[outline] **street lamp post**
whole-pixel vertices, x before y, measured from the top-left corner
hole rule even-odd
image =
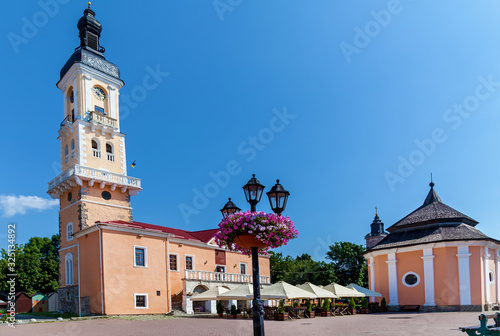
[[[258,247],[251,247],[252,261],[253,292],[254,296],[252,309],[254,336],[265,336],[264,325],[264,309],[260,294],[260,273]],[[289,194],[278,181],[267,194],[273,211],[279,215],[280,215],[285,208]],[[252,177],[243,188],[247,202],[250,204],[252,212],[256,212],[256,206],[260,200],[265,186],[260,183],[255,177],[254,173]],[[229,198],[229,201],[221,211],[225,219],[230,214],[240,210]]]

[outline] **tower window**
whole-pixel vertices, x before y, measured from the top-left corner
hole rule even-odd
[[[106,115],[106,113],[104,109],[104,108],[98,106],[94,106],[94,110],[99,113]]]
[[[73,257],[72,253],[68,253],[65,257],[65,275],[66,285],[73,285]]]
[[[74,158],[75,154],[75,143],[74,139],[72,140],[71,141],[71,158]]]
[[[68,163],[69,159],[68,146],[69,145],[66,145],[64,151],[64,159],[65,163]]]
[[[107,160],[109,161],[113,161],[114,163],[115,159],[114,158],[113,147],[111,143],[106,143],[106,152]]]
[[[103,199],[108,200],[112,199],[111,198],[111,193],[110,193],[107,191],[103,191],[101,195]]]
[[[87,45],[91,48],[95,50],[98,50],[98,39],[97,35],[94,34],[90,32],[87,32]]]
[[[73,238],[73,225],[71,222],[67,224],[67,241],[71,241]]]
[[[71,90],[70,95],[69,99],[70,97],[70,102],[73,103],[74,103],[74,94],[73,90]]]
[[[93,157],[100,158],[101,156],[99,142],[96,140],[92,140],[92,153]]]

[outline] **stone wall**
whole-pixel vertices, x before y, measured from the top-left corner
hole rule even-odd
[[[78,286],[77,285],[73,286],[70,286],[59,288],[58,292],[59,296],[59,310],[63,312],[68,313],[78,314]]]

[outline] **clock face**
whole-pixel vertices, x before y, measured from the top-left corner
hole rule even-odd
[[[105,94],[104,90],[96,86],[95,85],[92,89],[92,92],[95,98],[101,101],[105,99],[106,98],[106,94]]]

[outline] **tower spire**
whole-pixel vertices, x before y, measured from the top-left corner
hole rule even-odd
[[[79,31],[80,44],[80,48],[86,49],[95,52],[100,53],[104,53],[104,48],[99,45],[100,34],[102,30],[102,26],[100,22],[95,18],[96,13],[91,9],[91,2],[88,2],[88,8],[85,9],[83,15],[78,22],[77,26]]]

